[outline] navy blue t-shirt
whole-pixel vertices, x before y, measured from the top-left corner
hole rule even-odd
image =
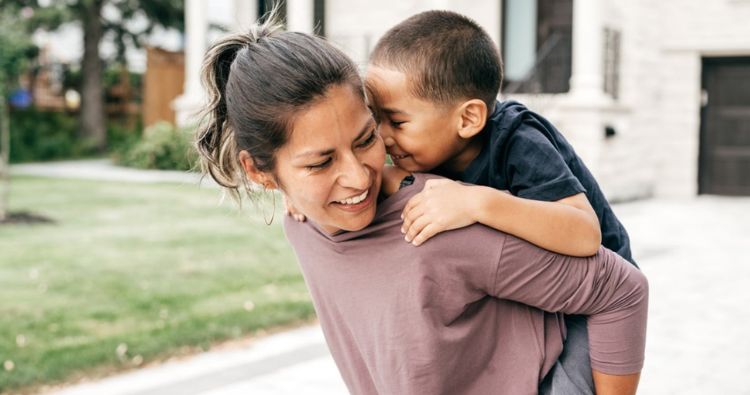
[[[599,220],[602,237],[602,245],[618,254],[635,265],[630,248],[629,238],[625,229],[615,215],[593,176],[563,136],[549,121],[516,101],[496,102],[495,108],[481,134],[485,140],[481,152],[468,166],[460,177],[461,181],[507,191],[519,197],[543,201],[556,201],[583,192],[593,208]]]

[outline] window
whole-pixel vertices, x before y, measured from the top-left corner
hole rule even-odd
[[[283,23],[286,27],[286,23],[287,7],[286,2],[282,2],[282,0],[258,0],[257,2],[258,10],[257,14],[259,18],[261,18],[272,10],[274,6],[279,6],[279,18]],[[282,3],[279,5],[276,3]]]
[[[325,18],[325,0],[314,0],[314,33],[320,36],[325,37],[326,33]]]
[[[619,96],[619,84],[621,35],[619,31],[611,28],[605,28],[604,31],[604,72],[604,92],[616,100]]]
[[[504,0],[502,29],[504,72],[503,93],[563,93],[568,91],[572,67],[572,0]]]

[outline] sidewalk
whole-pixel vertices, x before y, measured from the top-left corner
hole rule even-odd
[[[181,361],[173,362],[124,374],[96,382],[79,385],[51,393],[55,395],[230,395],[269,394],[292,394],[327,395],[348,394],[346,389],[329,354],[319,327],[313,326],[293,330],[262,339],[237,349],[209,352]]]
[[[94,160],[83,160],[34,163],[11,165],[11,175],[26,175],[61,178],[129,182],[152,183],[168,182],[189,184],[216,185],[211,178],[206,178],[201,181],[200,174],[192,172],[182,171],[142,170],[113,165],[110,159],[96,159]]]
[[[750,197],[740,198],[701,196],[696,198],[676,200],[651,200],[615,205],[614,209],[630,233],[635,257],[650,282],[650,310],[646,364],[642,376],[639,394],[750,394],[750,386],[745,378],[750,370],[750,260],[746,251],[750,245]],[[319,394],[345,394],[346,390],[327,351],[319,328],[312,326],[274,335],[238,349],[210,352],[187,359],[57,391],[54,395],[158,395]],[[152,180],[159,177],[135,170],[108,172],[106,163],[74,162],[55,169],[44,165],[13,167],[12,174],[29,174],[33,171],[45,176],[99,175],[108,180],[123,176],[122,181]]]

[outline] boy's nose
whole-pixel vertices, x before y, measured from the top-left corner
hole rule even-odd
[[[395,141],[392,136],[393,136],[391,129],[385,124],[381,123],[379,126],[378,130],[386,146],[391,146],[395,144]]]

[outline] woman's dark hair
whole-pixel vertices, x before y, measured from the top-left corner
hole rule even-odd
[[[205,57],[202,72],[202,82],[208,94],[209,103],[198,131],[196,144],[203,172],[207,173],[236,199],[240,201],[242,189],[252,198],[251,189],[239,160],[239,151],[247,150],[258,170],[273,172],[275,166],[274,153],[287,142],[294,117],[309,107],[332,87],[343,84],[348,85],[364,99],[362,82],[356,66],[349,57],[322,38],[297,32],[283,32],[273,13],[262,23],[256,23],[247,32],[228,35],[212,45]]]

